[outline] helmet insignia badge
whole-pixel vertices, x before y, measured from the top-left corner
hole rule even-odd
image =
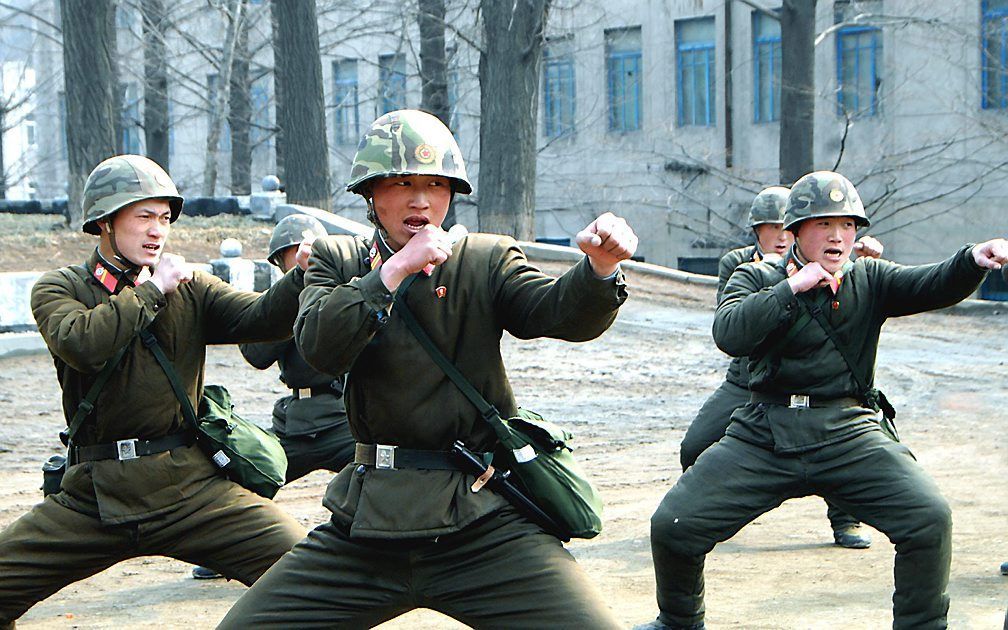
[[[838,203],[844,201],[844,193],[840,190],[836,188],[830,191],[829,196],[831,200]]]
[[[423,164],[430,164],[434,162],[436,156],[435,151],[429,144],[424,143],[417,146],[414,153],[417,160]]]

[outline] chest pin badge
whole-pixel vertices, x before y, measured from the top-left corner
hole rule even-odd
[[[447,290],[446,286],[442,285],[436,288],[434,292],[436,296],[440,299],[445,297]]]

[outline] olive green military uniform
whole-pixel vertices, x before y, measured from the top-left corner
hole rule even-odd
[[[304,528],[274,504],[221,477],[199,447],[191,445],[123,461],[111,459],[71,464],[58,491],[0,533],[0,624],[17,618],[29,607],[72,582],[86,578],[122,560],[143,555],[164,555],[208,566],[249,585],[304,535]],[[206,345],[276,339],[290,333],[304,276],[299,269],[290,273],[264,295],[238,291],[213,276],[200,272],[166,296],[150,281],[135,286],[124,277],[110,291],[92,276],[98,262],[109,268],[96,252],[84,267],[69,267],[45,273],[32,290],[31,304],[38,327],[53,356],[62,389],[64,415],[70,419],[99,371],[124,345],[130,348],[97,399],[96,409],[73,440],[78,447],[132,439],[155,439],[187,429],[170,383],[151,352],[136,337],[143,327],[153,332],[171,360],[190,399],[196,402],[202,390]]]
[[[283,446],[288,462],[285,482],[289,483],[315,470],[324,469],[337,472],[353,460],[355,440],[350,432],[343,400],[344,377],[337,377],[314,370],[302,357],[293,340],[240,345],[240,349],[247,362],[259,369],[266,369],[276,363],[280,366],[280,378],[293,392],[277,400],[273,407],[272,428]]]
[[[558,539],[519,515],[501,496],[486,488],[472,492],[473,476],[452,470],[408,469],[385,470],[351,464],[332,480],[323,499],[332,520],[316,529],[237,602],[220,627],[368,627],[417,607],[432,608],[478,628],[610,628],[619,626],[597,592]],[[403,323],[376,269],[370,269],[368,246],[358,239],[336,236],[315,243],[295,335],[307,361],[330,374],[349,370],[346,401],[351,428],[358,442],[445,451],[458,439],[476,452],[492,450],[496,439],[485,421],[427,354]],[[517,411],[500,352],[500,339],[504,330],[518,338],[551,337],[575,341],[592,340],[609,327],[626,295],[621,276],[597,279],[584,259],[557,280],[531,267],[513,239],[499,235],[469,235],[454,246],[454,255],[428,277],[421,274],[408,290],[407,304],[434,342],[504,416]]]
[[[674,627],[703,622],[704,558],[717,542],[727,540],[749,522],[789,498],[817,494],[886,534],[895,546],[894,627],[899,628],[945,628],[949,600],[946,593],[951,551],[951,518],[949,505],[906,446],[891,439],[882,431],[875,411],[853,400],[859,390],[845,362],[820,325],[813,319],[794,336],[765,370],[755,370],[750,380],[754,400],[734,412],[726,437],[705,451],[665,496],[652,519],[652,548],[656,571],[660,622]],[[829,288],[816,289],[796,297],[787,283],[785,264],[752,263],[740,266],[728,282],[712,330],[718,346],[733,356],[750,356],[753,368],[798,318],[800,299],[823,304],[829,320],[860,362],[858,369],[865,375],[873,375],[880,328],[886,319],[949,306],[971,295],[986,273],[974,261],[969,247],[965,247],[943,263],[913,267],[863,257],[850,265],[835,297]],[[809,395],[809,407],[788,404],[792,395]]]
[[[680,445],[680,461],[684,471],[694,463],[701,453],[724,436],[734,411],[748,403],[750,398],[748,364],[747,357],[732,357],[724,381],[706,400],[690,425]],[[757,246],[753,245],[728,251],[719,261],[717,300],[720,301],[729,278],[738,266],[748,262],[759,262],[762,258]],[[833,530],[837,531],[858,523],[854,518],[827,502],[827,515]]]

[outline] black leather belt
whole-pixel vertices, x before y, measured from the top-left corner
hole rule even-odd
[[[455,455],[450,451],[408,449],[392,445],[370,444],[357,443],[355,449],[355,463],[382,469],[392,470],[397,469],[422,469],[464,471],[459,465]],[[490,453],[473,453],[488,464],[491,457]]]
[[[295,399],[301,399],[308,398],[325,394],[334,395],[335,391],[331,385],[324,385],[305,388],[292,388],[292,394]]]
[[[859,407],[865,407],[864,403],[853,397],[825,398],[799,394],[771,394],[752,391],[750,397],[750,403],[763,403],[794,408],[821,408],[832,407],[836,408]]]
[[[180,447],[194,444],[196,440],[195,434],[191,429],[150,440],[130,439],[110,443],[87,446],[74,447],[72,460],[76,463],[92,461],[115,459],[122,461],[136,459],[140,457],[167,451]]]

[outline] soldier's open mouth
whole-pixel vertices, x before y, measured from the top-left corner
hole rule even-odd
[[[414,231],[418,231],[430,222],[426,217],[407,217],[403,222],[407,229]]]
[[[148,250],[151,251],[157,251],[160,249],[160,245],[156,244],[145,244],[144,243],[143,248]]]

